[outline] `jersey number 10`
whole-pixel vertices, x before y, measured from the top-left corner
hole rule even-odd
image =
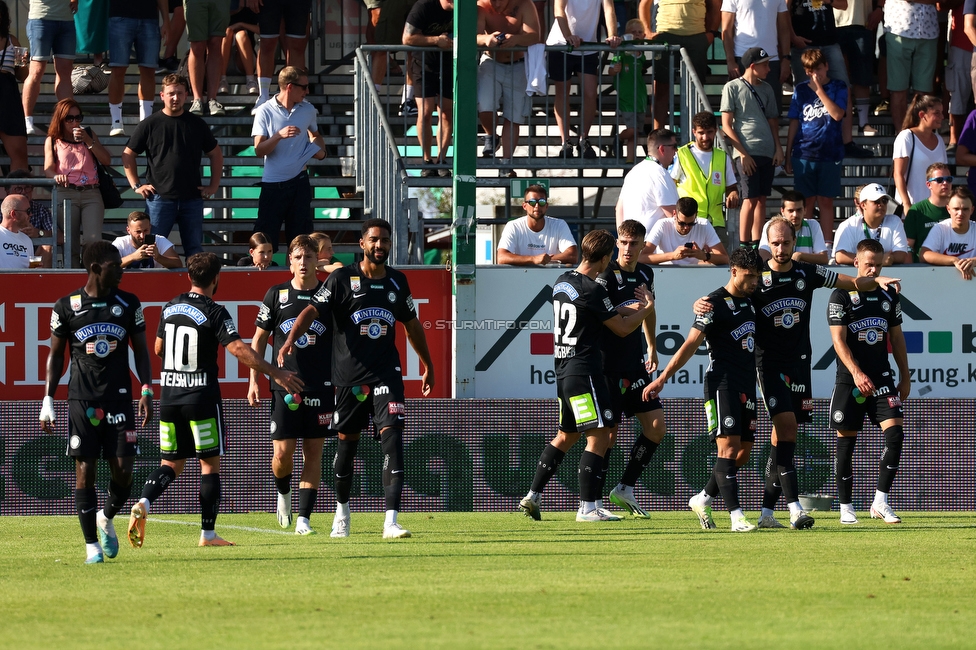
[[[165,370],[183,372],[195,372],[197,368],[198,333],[196,329],[185,325],[178,326],[168,322],[165,326],[165,353],[163,366]]]

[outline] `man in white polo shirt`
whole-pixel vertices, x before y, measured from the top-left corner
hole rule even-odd
[[[2,217],[0,224],[0,269],[29,269],[30,258],[34,255],[34,249],[30,237],[20,231],[21,228],[29,226],[29,200],[22,195],[8,195],[0,205],[0,213]]]
[[[887,206],[891,198],[880,184],[870,183],[862,188],[859,198],[863,214],[856,214],[841,223],[836,230],[833,257],[837,264],[850,266],[854,264],[858,243],[866,238],[880,241],[885,252],[883,266],[911,263],[912,259],[903,225],[898,216],[887,214]]]
[[[252,133],[256,155],[265,157],[255,232],[265,233],[276,252],[282,223],[284,222],[288,242],[300,234],[309,234],[314,230],[311,206],[312,192],[305,164],[312,158],[321,159],[325,158],[325,145],[317,127],[317,110],[305,100],[308,90],[308,77],[293,66],[285,66],[278,75],[279,93],[269,101],[263,103],[256,109]]]
[[[526,212],[526,216],[508,222],[503,230],[497,249],[497,264],[528,266],[544,265],[553,262],[573,265],[578,261],[578,247],[567,224],[562,219],[546,217],[548,201],[546,188],[540,185],[531,185],[526,189],[523,206]]]
[[[677,200],[675,217],[657,221],[646,238],[645,247],[639,261],[654,264],[687,265],[706,264],[723,265],[728,263],[728,254],[714,228],[706,219],[698,217],[698,203],[693,197],[683,197]]]
[[[972,226],[971,219],[974,203],[973,193],[965,186],[954,187],[948,203],[949,218],[938,223],[933,226],[920,250],[920,258],[926,263],[934,265],[955,266],[960,272],[965,280],[973,279],[976,262],[976,230]]]

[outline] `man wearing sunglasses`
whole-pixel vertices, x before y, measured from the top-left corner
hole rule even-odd
[[[904,226],[908,245],[912,249],[913,261],[917,263],[920,259],[920,249],[931,229],[935,224],[949,218],[948,203],[953,191],[953,177],[946,163],[937,162],[930,165],[926,170],[926,184],[930,193],[929,197],[914,204],[910,208],[905,218]]]
[[[32,239],[50,237],[53,229],[52,211],[41,201],[33,200],[33,185],[12,185],[7,188],[9,195],[23,195],[29,202],[28,212],[29,216],[29,225],[20,228],[20,232],[24,233]],[[53,250],[51,245],[38,245],[35,252],[42,258],[41,267],[50,269],[52,265]],[[31,178],[30,173],[25,170],[20,169],[9,172],[7,179],[24,179]],[[59,231],[59,243],[63,243],[63,233]]]
[[[678,200],[676,213],[673,218],[660,220],[651,228],[641,260],[651,264],[685,265],[706,264],[723,265],[728,263],[728,254],[713,226],[705,219],[698,217],[698,202],[692,197],[683,197]]]
[[[526,215],[507,223],[499,240],[496,259],[497,263],[524,266],[540,266],[552,263],[577,264],[578,248],[568,225],[562,219],[546,217],[548,202],[546,188],[540,185],[530,185],[526,190],[523,205]]]
[[[263,232],[271,243],[273,252],[277,250],[280,229],[284,221],[288,242],[300,235],[313,232],[312,193],[306,165],[311,158],[320,159],[325,158],[325,145],[317,126],[317,110],[304,99],[308,93],[308,78],[295,67],[287,66],[278,75],[279,94],[256,108],[252,131],[256,156],[264,156],[264,166],[255,232]]]
[[[862,188],[858,197],[861,206],[862,214],[856,214],[841,223],[836,232],[833,256],[837,264],[850,266],[854,264],[857,248],[860,241],[870,239],[879,241],[884,249],[883,266],[911,263],[912,257],[903,226],[898,216],[887,214],[887,208],[891,198],[879,183],[870,183]]]

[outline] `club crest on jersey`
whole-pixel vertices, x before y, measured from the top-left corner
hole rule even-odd
[[[111,314],[116,317],[121,317],[123,313],[123,308],[119,305],[113,305],[110,309]]]
[[[881,306],[883,311],[885,312],[889,312],[891,307],[890,308],[890,304],[888,301],[884,301]]]
[[[350,287],[353,292],[359,292],[361,289],[361,282],[359,276],[350,276]]]
[[[802,292],[805,288],[805,282],[802,278],[797,280],[795,284],[797,290]]]
[[[278,298],[279,304],[284,304],[288,302],[289,289],[280,289],[278,293]]]
[[[796,314],[790,311],[784,311],[782,314],[778,315],[774,318],[774,325],[778,327],[782,327],[786,329],[792,328],[799,320]]]
[[[731,311],[735,312],[737,311],[735,305],[734,300],[730,297],[725,297],[725,301],[728,307]]]
[[[376,340],[387,333],[387,325],[381,323],[377,320],[373,320],[368,323],[362,323],[360,326],[360,334],[367,336],[371,339]]]
[[[82,298],[80,294],[78,295],[74,295],[70,296],[70,306],[73,311],[80,311],[82,306]]]
[[[768,287],[772,286],[772,279],[770,271],[762,271],[762,281],[764,286]]]
[[[105,335],[100,335],[93,341],[86,342],[86,353],[90,355],[94,355],[99,358],[104,358],[116,349],[118,344],[117,340],[108,340]]]
[[[860,305],[860,296],[858,291],[850,291],[849,294],[852,305]]]
[[[390,291],[387,296],[388,300],[391,304],[395,303],[397,297],[395,292],[391,291]]]
[[[624,281],[621,272],[618,270],[614,270],[613,272],[617,282],[618,286],[622,286],[624,285]]]
[[[858,340],[868,343],[870,345],[874,345],[883,338],[882,333],[875,329],[867,329],[859,332],[858,335]]]

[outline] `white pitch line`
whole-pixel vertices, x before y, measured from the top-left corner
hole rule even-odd
[[[221,529],[229,529],[272,534],[279,535],[292,535],[295,533],[282,530],[267,529],[244,526],[221,524]],[[175,520],[169,520],[153,517],[149,517],[146,521],[156,523],[173,524],[191,526],[199,526],[199,522],[191,522]]]

